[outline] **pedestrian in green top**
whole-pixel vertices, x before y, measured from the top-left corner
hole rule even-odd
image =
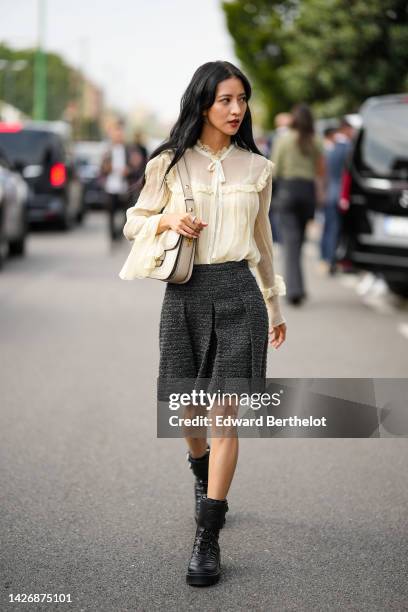
[[[272,155],[272,160],[275,164],[274,175],[277,180],[277,193],[272,204],[274,209],[278,214],[284,259],[285,275],[287,291],[287,300],[294,305],[300,305],[306,296],[301,261],[302,248],[305,236],[306,225],[314,216],[317,202],[322,196],[322,181],[325,175],[324,150],[322,140],[315,133],[313,116],[308,106],[301,102],[292,109],[292,121],[289,127],[279,136],[274,144]]]

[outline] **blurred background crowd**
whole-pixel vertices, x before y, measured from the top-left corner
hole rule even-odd
[[[287,301],[294,306],[301,306],[308,296],[303,267],[305,240],[315,244],[318,273],[332,275],[365,272],[372,283],[402,299],[408,297],[408,92],[408,44],[408,18],[405,3],[394,0],[353,3],[353,12],[345,0],[335,0],[330,11],[315,0],[272,2],[234,0],[217,4],[234,47],[235,60],[252,79],[254,94],[251,103],[256,141],[263,154],[275,162],[270,218],[274,241],[280,245],[283,272],[288,284]],[[106,234],[111,241],[121,241],[126,209],[137,201],[138,191],[150,151],[165,137],[175,117],[164,120],[151,108],[128,112],[108,100],[107,92],[81,67],[74,66],[60,54],[45,48],[49,7],[45,0],[38,0],[33,6],[38,18],[36,48],[19,48],[7,42],[0,43],[0,266],[10,257],[26,255],[25,242],[31,230],[45,225],[60,230],[73,229],[91,214],[106,214]],[[164,92],[167,78],[160,76]],[[187,69],[184,80],[186,84],[191,75]]]

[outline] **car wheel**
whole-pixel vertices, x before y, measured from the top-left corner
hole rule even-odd
[[[8,243],[5,235],[3,229],[2,209],[0,207],[0,269],[4,268],[3,267],[4,262],[8,254]]]
[[[24,235],[19,238],[19,239],[9,242],[9,254],[12,255],[16,256],[20,256],[24,255],[25,251],[25,235]]]
[[[386,282],[391,292],[399,296],[404,298],[408,298],[408,283],[401,281],[388,280],[386,277]]]
[[[15,240],[9,241],[9,254],[12,255],[19,256],[24,255],[25,251],[26,238],[28,231],[28,225],[27,221],[26,216],[23,216],[22,221],[22,231],[19,237]]]
[[[65,209],[63,214],[58,222],[58,228],[63,231],[67,231],[71,228],[73,224],[73,220],[72,219],[69,215],[67,209],[66,211]]]
[[[1,232],[0,234],[0,269],[2,269],[6,258],[8,253],[8,244],[3,234]]]
[[[85,214],[85,207],[82,207],[78,212],[76,218],[77,224],[82,224],[83,220],[84,222]]]

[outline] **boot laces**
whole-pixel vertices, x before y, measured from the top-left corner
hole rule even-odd
[[[215,553],[216,547],[216,543],[217,532],[204,528],[197,533],[194,545],[194,551],[199,554],[208,553],[206,552]]]

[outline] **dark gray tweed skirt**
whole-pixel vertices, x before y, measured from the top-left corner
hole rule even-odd
[[[158,400],[165,400],[169,393],[180,390],[180,383],[183,391],[189,392],[192,388],[215,392],[219,389],[228,392],[238,391],[237,381],[256,381],[256,389],[266,376],[268,337],[268,314],[263,297],[255,278],[249,268],[247,260],[210,264],[195,264],[190,280],[184,284],[167,283],[161,311],[159,336],[160,356],[158,384]]]

